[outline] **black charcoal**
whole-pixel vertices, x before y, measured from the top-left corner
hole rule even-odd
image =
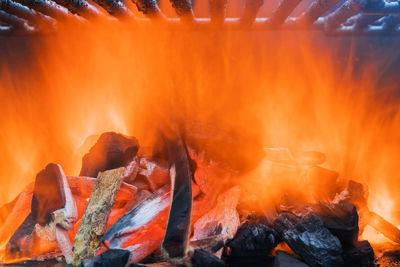
[[[253,224],[246,222],[239,228],[234,238],[225,244],[229,247],[229,257],[264,257],[268,255],[271,251],[277,244],[277,240],[275,232],[271,228],[264,224]]]
[[[46,168],[38,173],[36,177],[32,200],[31,207],[31,211],[33,220],[43,226],[47,224],[52,220],[51,213],[64,207],[66,202],[65,194],[63,187],[62,175],[58,166],[53,163],[51,163],[46,166]]]
[[[195,249],[191,259],[194,267],[224,267],[225,265],[224,261],[223,261],[216,256],[205,250],[201,249]]]
[[[137,139],[133,137],[128,137],[112,132],[106,132],[101,135],[94,146],[90,150],[82,159],[82,168],[80,172],[80,176],[97,177],[98,173],[103,171],[126,166],[136,155],[139,147]]]
[[[356,207],[352,204],[348,202],[341,202],[337,204],[320,202],[320,211],[318,215],[324,223],[325,227],[329,229],[341,242],[343,246],[351,246],[356,242],[358,237],[359,229],[358,223],[359,219]]]
[[[327,267],[332,266],[340,266],[343,264],[342,253],[342,247],[340,242],[323,224],[322,220],[317,215],[307,215],[296,224],[294,228],[284,231],[283,235],[283,239],[295,253],[311,266],[322,266]]]
[[[101,254],[90,259],[84,261],[84,267],[114,267],[121,266],[121,267],[125,266],[128,261],[130,254],[131,253],[127,250],[121,249],[111,249],[107,250]]]
[[[273,267],[307,267],[308,265],[295,258],[286,252],[284,251],[278,250],[277,249]]]
[[[374,261],[375,257],[374,252],[369,242],[365,240],[364,241],[360,241],[356,243],[353,247],[346,249],[343,254],[343,258],[344,260],[345,266],[351,267],[360,266],[366,266],[364,267],[375,266]]]

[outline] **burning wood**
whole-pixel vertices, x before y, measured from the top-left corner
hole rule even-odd
[[[46,168],[37,175],[33,192],[31,207],[31,213],[10,239],[7,245],[7,251],[8,257],[22,256],[28,255],[31,250],[38,240],[34,237],[45,240],[52,241],[56,241],[68,263],[72,263],[72,247],[67,232],[73,229],[74,224],[77,219],[77,212],[75,203],[64,173],[60,166],[55,164],[49,164]]]
[[[102,240],[109,248],[124,248],[131,251],[130,259],[129,262],[136,263],[147,256],[160,246],[163,236],[164,231],[159,227],[164,227],[167,220],[167,209],[170,204],[170,187],[166,185],[144,200],[132,210],[119,219],[107,232],[104,236]],[[145,243],[139,243],[140,240]]]
[[[82,159],[82,167],[80,173],[81,176],[97,177],[98,173],[103,171],[127,166],[135,157],[139,148],[138,141],[133,137],[126,137],[120,134],[109,132],[101,134],[96,143]]]
[[[209,249],[221,241],[225,243],[226,240],[233,238],[240,224],[239,215],[236,209],[239,200],[240,192],[240,188],[234,187],[219,196],[215,207],[209,212],[199,219],[197,221],[194,225],[194,232],[192,241],[201,244],[202,240],[211,239],[213,242],[207,242],[207,246],[201,245],[200,248]]]
[[[170,163],[170,173],[172,188],[171,203],[165,235],[161,246],[162,250],[170,260],[175,261],[185,260],[188,250],[192,210],[192,182],[194,179],[190,164],[189,155],[185,144],[179,134],[177,134],[171,139],[166,139],[166,146]]]
[[[95,256],[94,254],[99,245],[102,238],[106,230],[106,226],[108,218],[115,201],[116,195],[119,189],[123,179],[125,171],[125,168],[120,168],[112,170],[100,172],[97,178],[93,191],[91,195],[79,228],[74,241],[74,266],[80,266],[84,259]]]
[[[184,264],[188,266],[241,266],[249,264],[264,264],[275,256],[275,266],[284,266],[288,261],[294,266],[351,266],[370,266],[376,257],[368,241],[359,241],[359,221],[369,224],[395,242],[399,242],[400,230],[369,209],[367,205],[368,192],[362,184],[351,181],[346,189],[339,193],[341,186],[337,173],[317,166],[325,161],[325,154],[313,151],[293,153],[286,149],[265,149],[266,156],[259,169],[266,177],[253,178],[243,182],[239,171],[224,168],[219,164],[206,159],[202,153],[187,148],[183,138],[177,135],[165,139],[162,145],[169,160],[164,162],[161,156],[145,157],[140,153],[136,139],[109,133],[102,135],[83,161],[82,173],[93,175],[100,172],[97,178],[65,176],[59,165],[49,164],[37,177],[35,184],[25,189],[8,209],[9,213],[0,230],[0,237],[7,251],[8,262],[17,259],[35,259],[38,255],[54,257],[59,249],[67,262],[87,266],[96,266],[138,264],[144,260],[147,264]],[[260,204],[255,191],[249,190],[248,181],[254,189],[257,180],[264,182],[275,177],[281,177],[310,186],[308,202],[293,190],[276,200],[277,208],[261,212],[256,208],[248,210],[244,202]],[[281,251],[274,252],[277,245],[284,241],[299,258],[299,260]],[[196,180],[199,192],[194,194],[195,199],[192,212],[192,187]],[[139,185],[144,182],[139,191],[125,182]],[[73,255],[70,239],[75,237]],[[317,191],[316,185],[330,188]],[[108,170],[116,166],[120,169]]]

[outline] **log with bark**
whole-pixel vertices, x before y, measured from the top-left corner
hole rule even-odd
[[[108,218],[112,209],[119,189],[123,180],[126,169],[123,167],[117,169],[101,172],[100,172],[98,176],[80,225],[74,241],[74,260],[73,262],[75,266],[80,266],[85,258],[93,257],[106,230]]]

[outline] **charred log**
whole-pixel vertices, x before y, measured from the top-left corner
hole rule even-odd
[[[130,263],[136,263],[149,255],[160,246],[163,236],[165,230],[160,227],[165,227],[171,195],[170,186],[166,185],[155,192],[119,219],[114,225],[109,228],[107,232],[103,237],[102,241],[106,244],[107,247],[119,249],[121,248],[125,248],[130,251]]]
[[[97,177],[98,173],[103,171],[127,166],[135,157],[139,148],[137,139],[133,137],[128,137],[112,132],[102,133],[96,143],[82,159],[82,167],[80,172],[80,176]]]
[[[185,144],[178,133],[175,137],[165,139],[170,165],[170,174],[172,187],[171,204],[166,231],[162,245],[162,248],[170,259],[178,258],[177,259],[186,257],[188,250],[188,246],[190,230],[192,207],[192,185],[193,175],[190,164],[188,152]]]
[[[12,236],[7,244],[6,249],[6,257],[9,258],[22,257],[29,252],[30,248],[25,245],[31,243],[26,239],[30,239],[33,232],[34,231],[36,222],[34,220],[32,216],[32,214],[29,214],[24,221],[18,228],[17,230]]]
[[[32,201],[31,209],[33,220],[43,226],[49,223],[52,219],[52,213],[64,207],[66,203],[66,197],[63,188],[63,183],[62,178],[59,172],[57,165],[53,164],[50,164],[36,176],[34,191]]]

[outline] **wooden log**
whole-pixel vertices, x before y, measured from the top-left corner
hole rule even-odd
[[[74,257],[73,264],[76,266],[80,266],[84,259],[94,256],[96,251],[105,232],[108,218],[115,201],[117,193],[121,185],[125,172],[125,168],[120,168],[102,172],[100,172],[98,176],[80,225],[79,229],[76,235],[73,246],[74,248]]]

